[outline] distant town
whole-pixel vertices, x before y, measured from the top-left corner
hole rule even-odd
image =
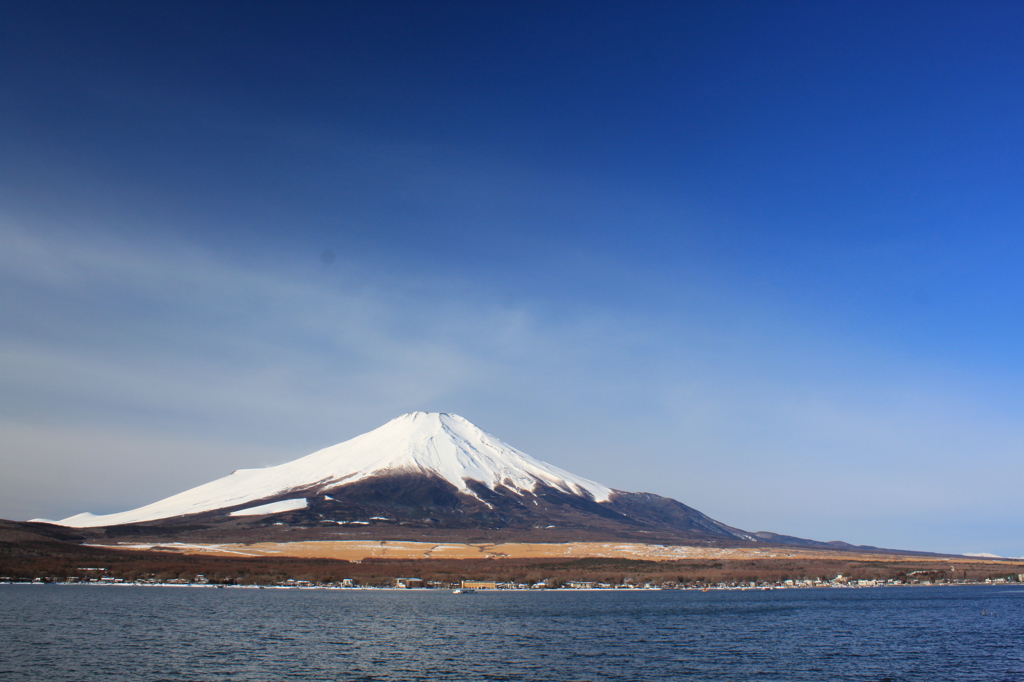
[[[95,574],[90,576],[44,577],[18,579],[10,576],[0,576],[0,584],[47,584],[113,586],[146,586],[269,589],[366,589],[488,591],[573,590],[762,590],[816,588],[856,588],[914,586],[1024,584],[1024,573],[981,579],[982,580],[935,578],[926,571],[913,572],[905,579],[854,579],[840,574],[829,580],[815,579],[789,579],[772,582],[728,582],[706,583],[702,581],[624,582],[619,583],[573,580],[545,579],[532,582],[500,582],[484,580],[430,581],[419,578],[397,578],[365,584],[350,578],[328,582],[318,582],[291,578],[267,584],[258,584],[232,580],[212,580],[201,574],[188,578],[159,579],[152,577],[130,580],[109,575],[104,567],[87,567],[78,571]]]

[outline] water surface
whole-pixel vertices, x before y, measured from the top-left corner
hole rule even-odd
[[[1024,682],[1024,587],[944,587],[788,590],[765,592],[621,591],[452,594],[444,591],[186,589],[182,588],[1,585],[0,590],[0,679],[6,682],[194,680],[270,681],[539,680],[555,682],[621,680],[907,681],[972,680]]]

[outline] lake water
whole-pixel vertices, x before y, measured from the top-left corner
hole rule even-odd
[[[4,681],[183,680],[277,681],[282,680],[461,680],[629,681],[690,680],[1024,681],[1024,587],[946,587],[780,590],[768,592],[615,591],[452,594],[444,591],[272,590],[2,585],[0,589],[0,679]]]

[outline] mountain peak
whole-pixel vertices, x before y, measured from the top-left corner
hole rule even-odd
[[[558,468],[525,454],[483,430],[459,415],[447,413],[413,412],[396,418],[377,429],[340,444],[326,448],[294,463],[307,461],[321,471],[333,471],[339,482],[352,482],[359,479],[388,472],[418,472],[437,476],[449,482],[462,492],[475,496],[466,480],[477,481],[492,489],[501,486],[520,492],[532,491],[539,482],[567,493],[591,497],[598,501],[608,500],[611,489]]]
[[[290,462],[262,469],[240,469],[225,477],[132,511],[98,516],[87,513],[65,519],[58,523],[75,527],[102,526],[143,522],[240,506],[269,499],[320,493],[372,477],[414,473],[443,479],[467,496],[478,497],[468,482],[475,481],[492,490],[502,487],[519,494],[529,493],[541,485],[598,502],[608,501],[613,492],[610,488],[573,474],[523,453],[457,415],[448,413],[412,412],[395,418],[372,431]]]

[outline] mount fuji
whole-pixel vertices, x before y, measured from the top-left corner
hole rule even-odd
[[[229,475],[134,510],[104,515],[85,513],[49,523],[78,528],[104,528],[113,535],[181,534],[258,539],[295,530],[291,538],[354,536],[379,539],[498,537],[550,541],[577,539],[625,539],[680,543],[834,545],[767,533],[752,533],[725,525],[675,500],[651,494],[620,491],[573,474],[521,452],[455,414],[414,412],[396,418],[373,431],[284,464],[267,468],[238,470]]]

